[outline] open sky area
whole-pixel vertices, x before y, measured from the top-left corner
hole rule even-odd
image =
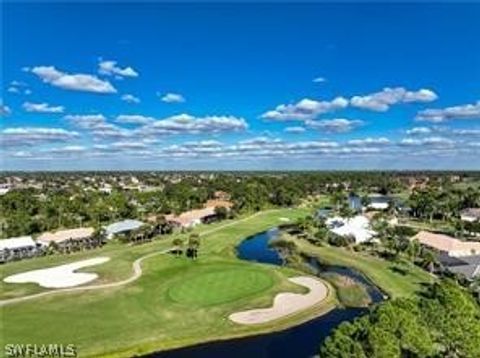
[[[54,3],[2,3],[2,40],[1,168],[9,170],[144,170],[340,169],[480,169],[480,4],[450,4],[312,3],[308,4],[228,3],[193,4],[137,3],[98,4],[91,2],[70,4]]]

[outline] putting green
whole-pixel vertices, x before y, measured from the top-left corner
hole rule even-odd
[[[175,302],[188,305],[203,306],[208,306],[230,302],[265,291],[273,286],[273,279],[269,274],[263,271],[246,268],[233,268],[220,271],[202,273],[174,283],[168,290],[168,296]]]

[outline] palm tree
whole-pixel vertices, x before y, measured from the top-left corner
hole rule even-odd
[[[432,274],[434,273],[435,267],[439,265],[439,263],[436,256],[432,251],[427,249],[423,249],[422,252],[422,266],[427,269]]]
[[[192,234],[189,239],[188,242],[187,256],[191,257],[192,259],[196,259],[198,255],[198,249],[200,245],[200,239],[198,234]]]
[[[184,243],[182,239],[177,237],[178,238],[174,238],[172,243],[173,245],[173,251],[177,257],[181,256],[183,252],[182,248]]]

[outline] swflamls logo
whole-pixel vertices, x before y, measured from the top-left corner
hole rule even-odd
[[[6,357],[24,358],[38,358],[45,357],[43,358],[58,357],[56,358],[65,357],[77,357],[77,350],[75,344],[58,344],[54,343],[52,344],[6,344],[4,348],[4,352]]]

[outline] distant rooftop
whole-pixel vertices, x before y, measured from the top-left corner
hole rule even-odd
[[[5,239],[1,239],[0,242],[0,250],[4,250],[7,249],[11,250],[16,249],[27,247],[35,247],[36,245],[31,236],[23,236],[21,237],[17,237]]]
[[[89,237],[94,233],[94,230],[91,226],[86,228],[81,228],[62,230],[54,232],[47,232],[40,235],[36,240],[45,244],[49,244],[50,242],[54,242],[59,243],[70,239],[77,240]]]
[[[440,251],[449,253],[453,256],[466,256],[471,255],[480,254],[480,242],[466,241],[462,241],[447,235],[441,234],[432,233],[427,231],[421,231],[411,238],[411,240],[418,240],[420,243]]]
[[[144,223],[140,221],[136,220],[128,219],[126,220],[125,220],[113,223],[105,227],[107,236],[108,235],[112,235],[137,229],[144,225]]]

